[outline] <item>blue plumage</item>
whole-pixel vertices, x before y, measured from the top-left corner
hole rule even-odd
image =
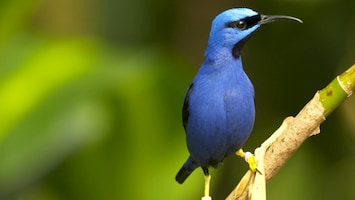
[[[286,19],[295,20],[295,18],[284,16],[269,16],[261,15],[251,9],[245,8],[237,8],[224,11],[213,20],[205,55],[205,59],[192,83],[186,92],[183,110],[183,122],[186,133],[187,146],[190,153],[190,156],[185,163],[176,176],[176,181],[182,184],[192,171],[198,167],[202,167],[205,175],[209,175],[208,168],[210,166],[217,167],[218,163],[222,162],[225,157],[233,154],[244,145],[249,136],[254,124],[255,113],[254,102],[254,90],[251,82],[243,69],[240,52],[245,42],[255,30],[257,30],[262,24],[282,19]]]

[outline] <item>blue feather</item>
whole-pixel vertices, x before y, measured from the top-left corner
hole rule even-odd
[[[234,8],[223,12],[216,17],[213,21],[205,54],[205,58],[199,70],[192,83],[186,92],[183,109],[183,124],[185,129],[187,145],[190,155],[185,163],[176,176],[176,180],[181,183],[198,167],[202,168],[205,175],[209,175],[208,169],[210,166],[215,167],[226,157],[234,153],[244,145],[248,138],[253,128],[255,116],[254,97],[254,90],[253,85],[244,71],[240,54],[242,48],[245,43],[256,30],[263,24],[282,19],[299,21],[298,19],[287,16],[270,16],[262,15],[248,8]]]

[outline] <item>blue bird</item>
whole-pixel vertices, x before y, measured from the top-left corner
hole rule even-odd
[[[192,83],[187,90],[183,106],[183,125],[185,129],[187,145],[190,155],[185,163],[177,174],[175,179],[179,183],[183,183],[185,180],[196,168],[201,167],[205,176],[205,196],[209,196],[209,184],[210,180],[209,167],[211,166],[216,168],[221,161],[226,157],[235,153],[242,147],[248,138],[253,128],[255,115],[254,98],[254,90],[251,82],[243,69],[241,57],[241,49],[250,36],[262,25],[279,20],[290,20],[301,22],[303,21],[293,17],[276,15],[272,16],[263,15],[247,8],[235,8],[224,11],[213,20],[207,46],[205,53],[205,58],[199,70]],[[256,169],[251,169],[255,172]]]

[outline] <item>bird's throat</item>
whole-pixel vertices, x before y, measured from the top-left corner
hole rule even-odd
[[[252,35],[248,35],[248,36],[244,38],[234,45],[234,46],[232,50],[232,54],[234,58],[239,58],[241,55],[241,51],[243,47],[246,42],[251,36]]]

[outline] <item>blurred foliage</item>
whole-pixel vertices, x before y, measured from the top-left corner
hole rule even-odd
[[[111,199],[199,199],[203,189],[203,176],[199,169],[181,186],[174,181],[175,174],[187,157],[184,134],[181,122],[181,107],[185,90],[195,74],[202,59],[211,20],[219,12],[231,7],[248,6],[267,14],[282,14],[293,15],[303,19],[304,24],[281,23],[267,26],[256,33],[243,50],[244,67],[255,84],[257,115],[255,129],[245,148],[253,149],[272,133],[286,116],[295,115],[317,90],[325,86],[336,75],[355,62],[355,2],[344,1],[281,1],[178,1],[146,0],[123,1],[103,0],[61,0],[10,0],[0,2],[0,199],[12,200]],[[269,199],[353,199],[355,195],[352,185],[355,180],[355,125],[354,117],[355,101],[353,97],[324,122],[321,134],[308,140],[268,186]],[[215,199],[223,199],[233,188],[247,168],[241,159],[227,158],[224,166],[212,171],[212,194]]]

